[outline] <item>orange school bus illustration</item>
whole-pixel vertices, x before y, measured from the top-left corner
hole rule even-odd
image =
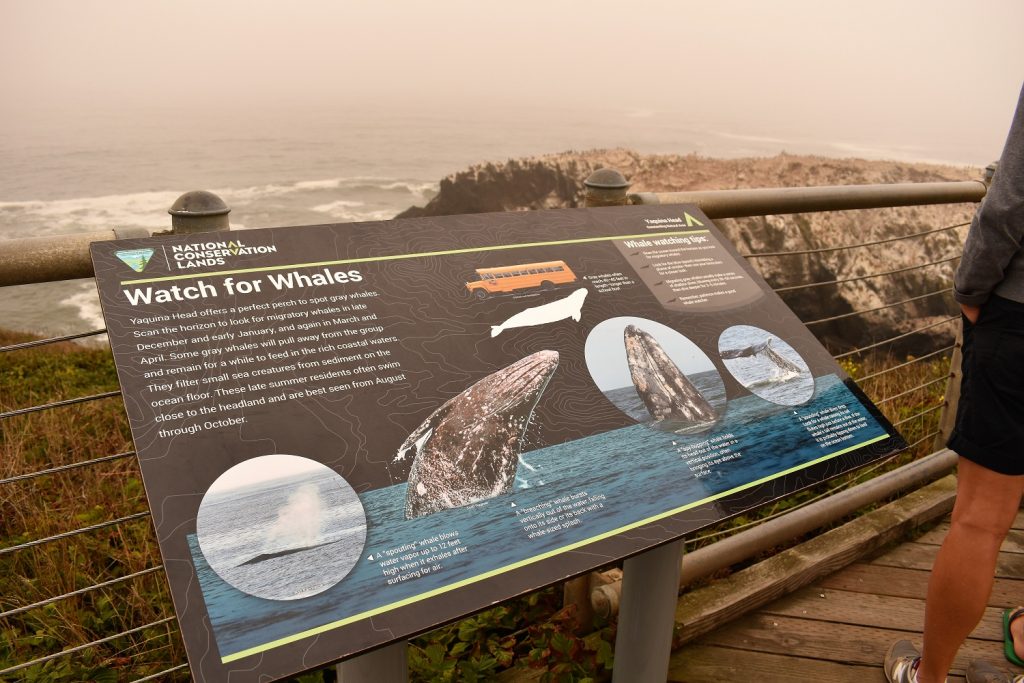
[[[476,269],[477,280],[466,283],[467,289],[479,298],[484,298],[493,293],[506,293],[525,289],[538,288],[550,289],[556,285],[575,282],[578,278],[564,261],[551,261],[490,268]]]

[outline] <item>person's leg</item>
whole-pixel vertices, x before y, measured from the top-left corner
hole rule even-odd
[[[939,551],[929,580],[925,618],[924,643],[921,663],[917,673],[919,683],[937,683],[943,681],[960,646],[981,619],[992,587],[998,551],[1014,519],[1024,492],[1024,477],[999,474],[964,458],[959,458],[957,496],[953,511],[951,528]]]

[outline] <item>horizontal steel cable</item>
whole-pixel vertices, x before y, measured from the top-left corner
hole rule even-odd
[[[37,412],[59,407],[109,398],[121,395],[121,391],[111,391],[98,394],[55,402],[26,408],[18,409],[12,411],[0,413],[0,419]]]
[[[957,346],[954,344],[939,349],[922,356],[916,357],[910,360],[888,368],[854,379],[857,383],[879,377],[888,373],[907,366],[918,363],[934,356],[953,350]]]
[[[117,639],[132,634],[166,623],[177,620],[173,616],[158,620],[142,626],[65,650],[0,670],[0,675],[17,672],[26,668],[51,661],[60,657],[82,651]]]
[[[907,450],[912,449],[929,439],[932,439],[940,434],[940,430],[933,430],[933,431],[920,438],[907,446]]]
[[[947,404],[944,402],[939,404],[938,404],[897,422],[892,423],[894,427],[896,427],[910,421],[921,417],[936,410],[944,408]]]
[[[96,584],[30,604],[18,607],[4,612],[0,612],[0,619],[2,619],[13,616],[72,597],[86,594],[100,589],[105,588],[159,571],[163,569],[163,565],[154,567]]]
[[[764,252],[742,253],[741,255],[747,258],[758,258],[797,255],[805,255],[823,253],[871,246],[903,240],[921,237],[970,225],[970,221],[917,233],[916,233],[873,241],[855,244],[804,250],[799,250],[780,252]]]
[[[114,454],[93,459],[69,464],[19,475],[5,479],[0,479],[0,485],[12,483],[79,468],[130,457],[136,455],[135,451],[128,451],[122,453]]]
[[[0,549],[0,556],[13,553],[21,550],[51,542],[68,538],[103,528],[117,525],[126,522],[149,517],[152,512],[147,511],[134,514],[71,531],[44,538],[31,541],[21,544]]]
[[[886,304],[878,307],[851,312],[825,318],[809,321],[805,321],[802,323],[806,326],[832,321],[878,311],[908,303],[933,296],[937,294],[943,294],[953,291],[949,287],[938,290],[892,303]]]
[[[64,341],[66,341],[104,334],[108,331],[105,328],[86,332],[26,342],[0,347],[0,353],[36,347]]]
[[[910,394],[927,387],[942,382],[946,382],[955,375],[951,374],[935,379],[899,393],[874,402],[877,407],[885,403]]]
[[[791,286],[773,288],[773,291],[778,292],[792,291],[820,286],[840,284],[896,274],[927,267],[938,265],[960,259],[960,254],[924,264],[915,265],[894,270],[850,278]]]
[[[181,664],[158,673],[134,680],[133,683],[142,683],[149,681],[156,680],[176,671],[188,668],[188,664]]]
[[[959,320],[959,316],[948,318],[923,326],[902,334],[865,346],[833,356],[836,360],[884,345],[938,326]]]

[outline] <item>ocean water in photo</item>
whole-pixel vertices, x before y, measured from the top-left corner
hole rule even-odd
[[[766,400],[783,405],[794,406],[806,403],[813,394],[814,380],[806,363],[790,345],[778,337],[759,328],[745,325],[739,325],[728,328],[719,338],[719,349],[725,366],[738,382],[755,394]],[[726,357],[730,352],[747,354],[740,357]]]
[[[817,379],[813,405],[795,411],[751,395],[729,401],[723,416],[710,432],[682,436],[636,425],[525,453],[518,477],[521,483],[511,493],[479,503],[410,520],[404,518],[405,483],[360,494],[368,522],[367,542],[361,559],[347,578],[317,596],[286,602],[259,599],[238,591],[219,579],[204,559],[193,534],[189,539],[200,582],[222,658],[310,629],[357,618],[362,613],[579,542],[781,473],[886,434],[837,377],[831,374]],[[842,443],[824,449],[801,424],[794,412],[844,404],[865,418],[864,424]],[[515,512],[568,497],[599,501],[571,525],[536,536]],[[465,552],[438,562],[441,567],[428,573],[416,572],[411,564],[381,565],[403,547],[421,549],[439,534],[449,534]],[[687,447],[711,440],[735,440],[734,457],[708,470],[696,470],[687,465]],[[389,585],[388,580],[403,576],[407,578]]]
[[[355,493],[328,467],[310,473],[231,489],[220,493],[208,493],[201,504],[197,526],[202,552],[221,578],[242,591],[256,596],[285,600],[307,597],[325,590],[343,578],[361,554],[366,536],[366,521],[361,503]]]

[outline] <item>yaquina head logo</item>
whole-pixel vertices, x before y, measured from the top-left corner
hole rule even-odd
[[[135,271],[141,273],[145,269],[154,253],[154,249],[148,248],[141,249],[123,250],[115,252],[116,256],[123,262]]]

